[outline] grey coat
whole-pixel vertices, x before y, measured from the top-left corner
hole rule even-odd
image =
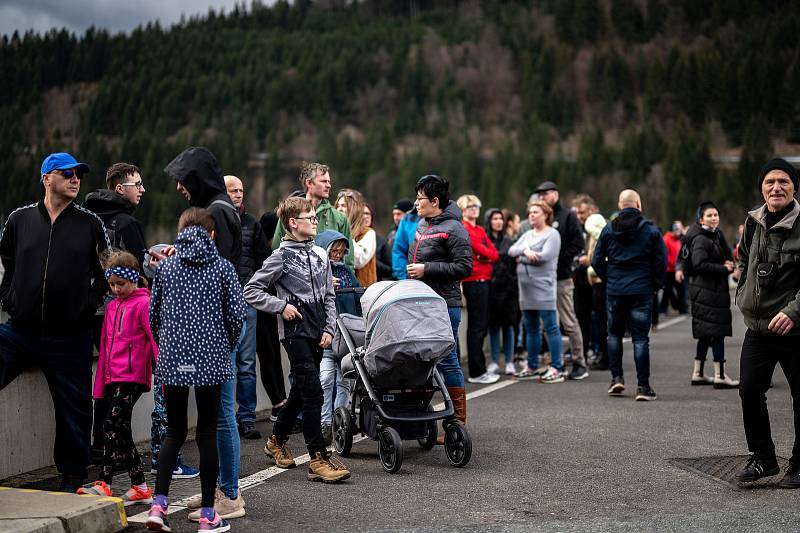
[[[556,274],[561,241],[558,231],[552,228],[548,228],[544,233],[536,235],[532,229],[524,233],[509,249],[509,256],[517,258],[517,275],[519,287],[520,310],[556,310],[557,289]],[[523,254],[527,248],[540,254],[541,258],[538,263],[534,264]]]

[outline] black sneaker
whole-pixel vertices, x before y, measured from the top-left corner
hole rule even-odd
[[[243,438],[251,440],[261,439],[262,437],[260,432],[256,428],[254,422],[240,422],[238,425],[238,429],[239,435]]]
[[[638,386],[637,391],[635,398],[636,401],[653,401],[657,399],[657,396],[655,392],[651,387],[647,386],[646,387]]]
[[[754,454],[748,460],[744,468],[736,472],[735,476],[737,483],[748,483],[753,482],[765,477],[773,476],[779,473],[780,469],[776,459],[773,457],[769,459],[764,459],[760,458]]]
[[[609,395],[619,395],[623,393],[625,389],[624,380],[621,376],[613,377],[608,392]]]
[[[800,488],[800,463],[791,463],[791,461],[789,466],[786,470],[786,472],[779,484],[779,488],[794,489]]]
[[[590,376],[585,366],[579,365],[573,365],[571,371],[567,377],[570,380],[582,380]]]

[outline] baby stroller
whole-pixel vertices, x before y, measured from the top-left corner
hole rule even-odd
[[[346,458],[351,452],[354,434],[361,433],[378,442],[378,452],[383,469],[392,474],[399,470],[403,461],[403,440],[417,440],[422,449],[431,450],[437,442],[437,420],[442,420],[445,433],[444,446],[446,455],[452,466],[463,467],[470,461],[472,450],[471,439],[464,425],[455,419],[453,404],[435,364],[448,354],[455,343],[445,301],[424,283],[414,280],[378,282],[369,287],[360,299],[365,318],[344,314],[337,318],[337,330],[333,344],[334,351],[343,354],[342,365],[343,377],[356,380],[352,393],[350,408],[340,407],[334,412],[332,426],[334,450]],[[444,410],[434,410],[431,401],[437,392],[443,396]]]

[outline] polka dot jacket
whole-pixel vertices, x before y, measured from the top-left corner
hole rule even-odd
[[[156,383],[180,386],[205,386],[219,384],[234,378],[235,374],[229,355],[238,339],[245,320],[245,304],[235,268],[229,261],[221,257],[206,230],[200,227],[189,227],[180,232],[175,242],[176,254],[164,260],[157,268],[153,282],[149,312],[151,328],[160,352],[155,371]]]

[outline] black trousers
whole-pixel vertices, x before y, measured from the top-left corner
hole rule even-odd
[[[288,439],[293,425],[298,414],[302,411],[303,434],[308,451],[312,459],[317,452],[326,453],[326,448],[321,428],[321,409],[323,402],[323,392],[320,380],[320,364],[322,357],[322,348],[318,345],[318,341],[307,338],[292,338],[282,341],[289,357],[294,382],[290,389],[286,405],[281,411],[273,428],[273,432],[276,438],[282,442]]]
[[[197,410],[196,442],[200,453],[200,471],[202,502],[202,507],[213,507],[218,470],[218,461],[216,435],[221,385],[194,387]],[[167,435],[158,456],[158,472],[154,494],[168,496],[170,485],[178,454],[187,437],[188,429],[187,411],[188,407],[189,387],[164,385],[164,394],[168,420]]]
[[[670,304],[676,311],[682,314],[686,313],[686,299],[685,282],[677,282],[675,276],[675,272],[666,272],[664,290],[660,305],[660,309],[661,313],[666,313]]]
[[[281,402],[287,397],[285,388],[277,326],[277,316],[259,311],[257,315],[256,350],[260,365],[260,376],[262,384],[273,406]]]
[[[486,281],[462,282],[468,315],[467,320],[467,341],[468,369],[470,377],[477,377],[486,373],[486,365],[483,345],[488,331],[490,296],[490,282]]]
[[[574,289],[573,298],[575,313],[578,320],[581,331],[583,342],[583,349],[585,355],[591,347],[592,335],[593,288],[587,281],[576,282]],[[580,271],[585,275],[585,270]]]
[[[601,282],[592,286],[592,309],[597,330],[597,338],[598,350],[600,354],[601,361],[608,362],[608,349],[607,340],[608,330],[607,309],[606,284]]]
[[[745,335],[741,352],[739,393],[742,404],[743,420],[748,447],[751,453],[766,459],[775,457],[775,448],[772,438],[766,396],[776,365],[780,364],[789,383],[793,404],[795,439],[791,457],[794,463],[800,462],[800,358],[797,352],[798,337],[794,336],[760,335],[748,329]]]

